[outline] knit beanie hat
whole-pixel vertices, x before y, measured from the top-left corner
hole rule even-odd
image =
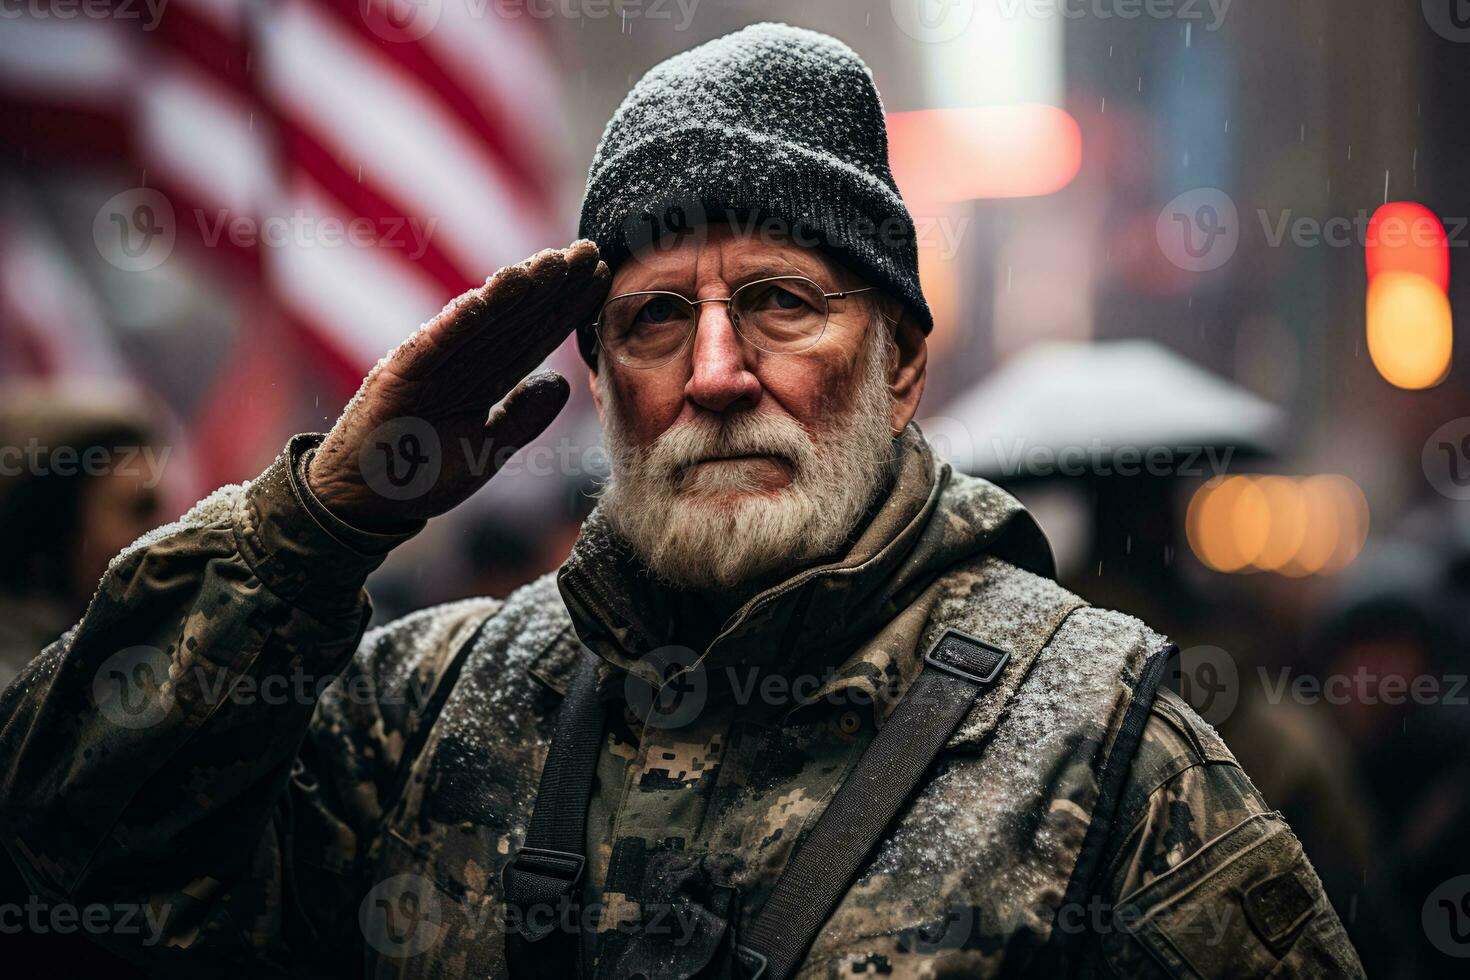
[[[852,49],[832,37],[780,23],[754,25],[672,57],[653,68],[635,85],[606,126],[590,168],[580,221],[580,236],[595,241],[610,268],[645,246],[667,247],[718,223],[791,243],[822,246],[867,282],[901,298],[927,334],[933,321],[919,284],[915,228],[889,169],[884,111],[869,69]],[[595,332],[581,325],[577,339],[584,358],[595,367]]]

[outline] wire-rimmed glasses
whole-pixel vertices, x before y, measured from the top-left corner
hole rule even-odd
[[[599,343],[612,359],[636,370],[660,366],[678,356],[687,346],[697,327],[698,307],[710,303],[724,303],[736,332],[757,349],[770,353],[797,353],[811,348],[822,338],[830,313],[829,301],[872,290],[872,286],[828,293],[812,280],[801,276],[780,276],[756,280],[739,286],[729,297],[693,300],[674,292],[658,290],[627,292],[607,299],[594,324]]]

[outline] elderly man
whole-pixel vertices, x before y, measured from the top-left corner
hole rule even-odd
[[[376,367],[327,436],[299,436],[256,482],[222,490],[114,560],[83,621],[6,693],[4,841],[44,902],[102,906],[100,934],[162,975],[287,972],[307,976],[623,978],[1056,975],[1357,975],[1358,963],[1295,836],[1258,795],[1213,731],[1158,683],[1168,644],[1134,619],[1091,608],[1053,583],[1046,541],[1014,499],[937,461],[911,422],[923,391],[930,315],[919,287],[913,227],[888,170],[882,106],[865,65],[843,44],[807,31],[762,24],[659,65],[634,88],[606,130],[589,175],[579,242],[500,271],[419,330]],[[563,569],[512,594],[429,609],[366,635],[365,577],[395,545],[469,496],[560,411],[569,387],[555,374],[521,379],[576,329],[613,459],[613,479]]]

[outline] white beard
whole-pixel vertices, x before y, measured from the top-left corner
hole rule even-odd
[[[812,436],[790,416],[745,412],[720,417],[704,414],[664,432],[646,449],[631,445],[605,370],[598,372],[599,393],[605,412],[605,431],[613,473],[602,492],[601,509],[609,523],[659,579],[674,586],[700,590],[724,590],[835,553],[851,533],[892,470],[893,448],[888,370],[893,348],[885,323],[875,315],[853,391],[826,428]],[[792,471],[791,483],[776,492],[759,492],[747,467],[732,465],[689,467],[702,459],[738,454],[765,454],[783,459]]]

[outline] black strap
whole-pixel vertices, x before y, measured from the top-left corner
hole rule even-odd
[[[969,635],[950,628],[939,637],[926,655],[924,667],[786,867],[773,892],[735,952],[748,980],[786,980],[803,960],[824,923],[848,889],[869,854],[977,699],[999,677],[1011,654]]]
[[[578,901],[585,865],[585,839],[586,819],[604,727],[604,712],[597,693],[597,658],[584,649],[565,698],[542,773],[524,844],[506,865],[502,875],[507,912],[506,953],[511,976],[518,978],[564,978],[578,975],[578,944],[576,935],[565,935],[548,942],[564,921],[577,922],[581,917],[564,913]]]

